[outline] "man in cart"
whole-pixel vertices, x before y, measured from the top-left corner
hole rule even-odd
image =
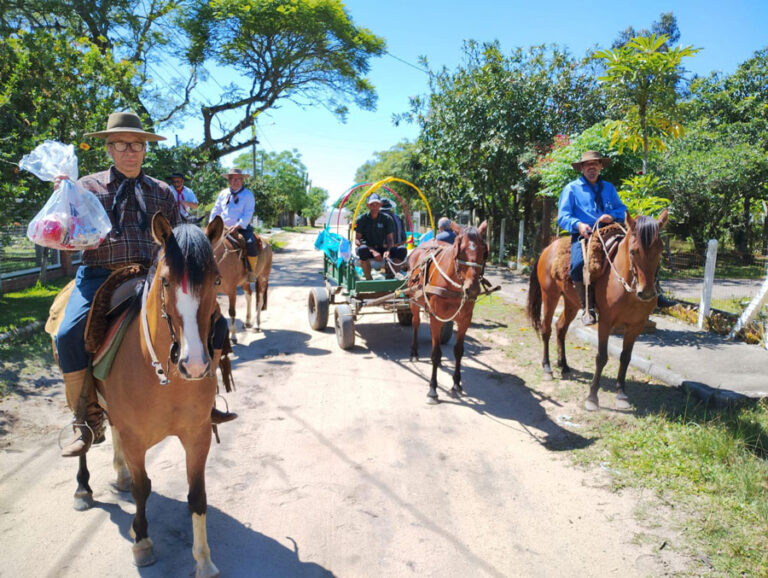
[[[384,262],[386,267],[385,278],[394,278],[394,268],[392,263],[386,263],[390,260],[394,261],[396,266],[405,260],[407,253],[406,247],[395,245],[394,237],[396,226],[394,220],[388,215],[381,211],[382,201],[378,194],[372,193],[367,200],[368,212],[357,219],[355,226],[355,243],[362,270],[367,280],[372,280],[371,267],[371,260]]]

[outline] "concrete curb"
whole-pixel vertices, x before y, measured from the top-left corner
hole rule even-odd
[[[39,329],[44,326],[44,322],[39,320],[19,328],[0,334],[0,342],[8,341],[15,338],[29,335],[36,332]]]
[[[652,360],[645,359],[633,353],[629,363],[644,373],[675,387],[681,388],[694,397],[716,407],[729,407],[756,401],[757,399],[731,391],[723,390],[709,386],[700,382],[688,380],[681,375],[664,367],[654,364]],[[571,327],[568,332],[596,347],[598,346],[598,337],[595,331],[577,327]],[[622,347],[609,340],[608,347],[609,356],[620,358]]]

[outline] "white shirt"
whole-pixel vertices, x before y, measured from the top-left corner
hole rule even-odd
[[[189,214],[186,208],[181,201],[198,204],[198,201],[195,195],[191,189],[183,185],[182,191],[178,191],[175,187],[170,187],[176,199],[181,217],[186,219],[189,215]]]
[[[224,189],[219,193],[209,218],[209,221],[219,214],[227,227],[237,226],[244,229],[248,227],[253,217],[255,206],[255,199],[251,191],[244,187],[235,194],[228,188]]]

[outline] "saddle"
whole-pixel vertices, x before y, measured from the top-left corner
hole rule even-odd
[[[620,225],[615,222],[596,230],[590,237],[588,247],[589,256],[585,263],[592,283],[602,276],[608,268],[608,262],[605,254],[607,249],[609,257],[612,261],[618,251],[618,247],[625,234]],[[570,254],[571,246],[570,237],[562,237],[557,240],[556,256],[551,265],[551,275],[558,280],[570,280]],[[605,242],[605,249],[602,247]]]
[[[224,236],[238,252],[242,263],[247,271],[252,272],[253,270],[246,251],[246,241],[242,234],[238,231],[231,231]],[[256,244],[257,254],[261,254],[264,248],[265,241],[258,235],[254,234],[254,239]]]

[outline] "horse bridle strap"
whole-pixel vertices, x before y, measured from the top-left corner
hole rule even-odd
[[[629,285],[621,274],[616,269],[608,251],[604,238],[599,232],[599,221],[596,224],[596,230],[607,260],[616,277],[627,293],[634,293],[637,289],[637,280],[636,267],[632,258],[631,254],[629,254],[630,268],[633,277],[632,280],[632,285]],[[629,235],[627,230],[618,223],[615,224],[622,230],[626,239]]]
[[[140,321],[145,342],[152,361],[153,368],[159,380],[160,385],[167,385],[169,381],[167,374],[157,356],[154,349],[149,331],[146,308],[150,277],[148,276],[143,288],[141,310],[141,317]]]

